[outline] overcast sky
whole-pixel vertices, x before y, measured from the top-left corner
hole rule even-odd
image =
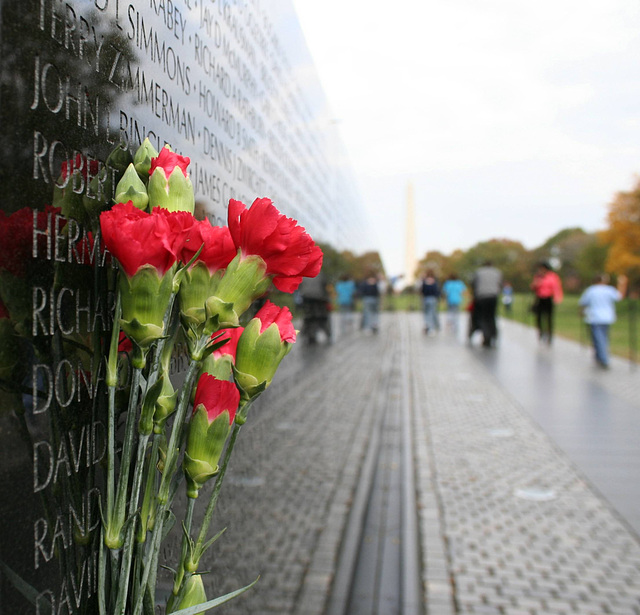
[[[392,275],[403,271],[407,184],[413,182],[416,206],[417,257],[434,248],[447,253],[495,237],[507,237],[533,248],[564,227],[580,226],[589,231],[604,228],[608,203],[617,191],[630,189],[640,171],[640,0],[487,0],[293,0],[300,23],[343,138],[388,273]]]

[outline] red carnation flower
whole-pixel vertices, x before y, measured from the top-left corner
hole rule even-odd
[[[175,235],[172,231],[172,225],[169,216],[155,211],[151,214],[143,212],[129,202],[116,204],[112,209],[101,214],[100,219],[103,239],[106,247],[118,260],[127,276],[131,277],[144,265],[153,265],[162,277],[178,259]]]
[[[151,176],[156,168],[160,168],[164,170],[165,176],[168,178],[171,174],[176,166],[180,168],[185,176],[186,177],[188,175],[187,168],[190,163],[190,158],[178,154],[172,151],[167,147],[163,147],[157,157],[151,159],[151,165],[149,173]]]
[[[213,336],[216,337],[221,333],[223,336],[219,339],[221,340],[225,338],[227,339],[226,343],[222,346],[213,351],[212,355],[214,359],[218,359],[224,356],[230,356],[233,362],[235,360],[238,342],[238,341],[244,330],[243,326],[221,330]]]
[[[212,226],[208,220],[194,222],[186,234],[179,260],[187,264],[204,243],[204,247],[196,262],[201,262],[205,264],[211,274],[221,269],[225,269],[236,255],[237,250],[227,227]]]
[[[193,226],[199,223],[190,212],[184,211],[170,211],[166,209],[157,207],[152,210],[152,215],[160,215],[165,216],[169,225],[170,231],[168,239],[170,248],[177,256],[178,260],[182,261],[181,253],[183,252],[184,244],[190,233]]]
[[[292,343],[296,342],[296,332],[292,322],[292,315],[290,311],[287,307],[281,307],[267,300],[261,309],[257,313],[255,318],[261,321],[260,332],[261,335],[271,325],[275,323],[277,325],[281,341]]]
[[[239,404],[240,398],[239,391],[232,382],[220,380],[209,374],[206,373],[201,375],[197,385],[193,407],[195,413],[200,405],[204,406],[207,413],[208,421],[210,423],[226,410],[229,412],[229,423],[232,424]]]
[[[242,256],[255,255],[259,256],[266,262],[266,275],[273,276],[274,286],[284,292],[292,292],[296,290],[304,277],[315,277],[320,272],[323,255],[321,250],[305,230],[296,220],[288,218],[279,212],[268,198],[256,199],[249,210],[242,202],[230,199],[228,211],[228,225],[235,244],[242,252]]]

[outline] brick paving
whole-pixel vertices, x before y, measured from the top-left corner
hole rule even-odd
[[[554,444],[474,358],[473,354],[444,336],[437,340],[414,340],[411,353],[416,385],[416,422],[427,433],[427,447],[419,454],[430,457],[418,467],[428,465],[429,473],[422,480],[420,491],[427,511],[435,506],[440,515],[438,522],[445,548],[445,563],[439,558],[434,569],[440,578],[443,566],[449,570],[454,613],[480,613],[546,615],[567,614],[640,613],[640,544],[637,537]],[[426,600],[429,601],[429,543],[425,549]],[[424,536],[433,523],[423,515]],[[450,612],[433,608],[432,613]],[[441,582],[437,587],[444,594]]]
[[[509,615],[640,614],[640,543],[637,537],[540,428],[523,411],[464,346],[443,334],[433,339],[422,336],[420,314],[385,314],[378,336],[356,332],[339,344],[315,347],[299,346],[288,356],[272,387],[254,408],[241,434],[220,500],[217,528],[228,527],[205,563],[217,595],[233,590],[262,576],[255,589],[215,611],[224,614],[270,614],[323,615],[328,607],[342,542],[354,494],[383,413],[398,409],[397,379],[402,375],[409,383],[424,612],[433,615],[492,613]],[[627,384],[622,372],[615,377]]]

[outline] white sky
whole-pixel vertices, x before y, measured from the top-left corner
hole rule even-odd
[[[416,207],[417,258],[432,248],[448,253],[494,237],[508,237],[532,249],[564,227],[580,226],[589,231],[605,227],[606,208],[616,191],[630,189],[640,168],[640,1],[634,0],[325,0],[294,0],[294,5],[332,110],[337,119],[367,211],[374,228],[388,274],[403,272],[407,182],[413,181]]]

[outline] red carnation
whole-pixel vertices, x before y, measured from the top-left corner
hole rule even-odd
[[[304,277],[315,277],[320,272],[323,257],[322,252],[305,230],[294,219],[288,218],[279,212],[268,198],[255,199],[249,210],[241,201],[230,200],[228,212],[228,225],[235,244],[242,252],[243,256],[256,255],[262,258],[266,264],[266,274],[273,277],[274,286],[284,292],[292,292],[296,290]]]
[[[238,390],[234,384],[228,381],[219,380],[207,373],[201,375],[197,385],[193,407],[194,407],[194,414],[198,411],[198,406],[202,405],[206,409],[209,424],[213,421],[226,410],[229,412],[229,423],[232,424],[239,404],[240,398]]]
[[[169,216],[155,211],[151,214],[146,213],[135,207],[132,202],[116,204],[112,209],[101,214],[100,219],[103,239],[106,247],[118,260],[127,276],[131,277],[144,265],[151,265],[157,269],[160,276],[164,275],[177,260],[177,247]]]
[[[149,182],[147,188],[150,208],[162,207],[172,211],[186,211],[193,213],[195,205],[193,186],[186,169],[191,159],[174,153],[166,145],[156,158],[152,158],[150,168]]]
[[[187,264],[204,243],[204,247],[196,262],[201,262],[205,264],[211,274],[221,269],[225,269],[236,255],[237,250],[227,227],[212,226],[208,220],[194,222],[186,234],[179,260]]]
[[[238,341],[244,330],[243,326],[221,330],[213,336],[215,337],[219,334],[223,334],[220,340],[227,339],[226,343],[222,346],[213,351],[212,355],[214,359],[218,359],[224,356],[230,356],[233,362],[235,359],[237,349]]]
[[[281,307],[267,300],[263,306],[256,314],[255,318],[261,321],[260,331],[260,335],[271,325],[275,323],[277,325],[281,341],[292,343],[296,342],[296,332],[292,322],[292,315],[290,311],[287,307]]]
[[[188,176],[187,168],[190,163],[190,158],[178,154],[172,151],[167,147],[163,147],[157,157],[151,159],[151,165],[149,173],[151,176],[156,168],[160,168],[164,170],[165,176],[168,178],[171,174],[176,166],[180,168],[185,176]]]

